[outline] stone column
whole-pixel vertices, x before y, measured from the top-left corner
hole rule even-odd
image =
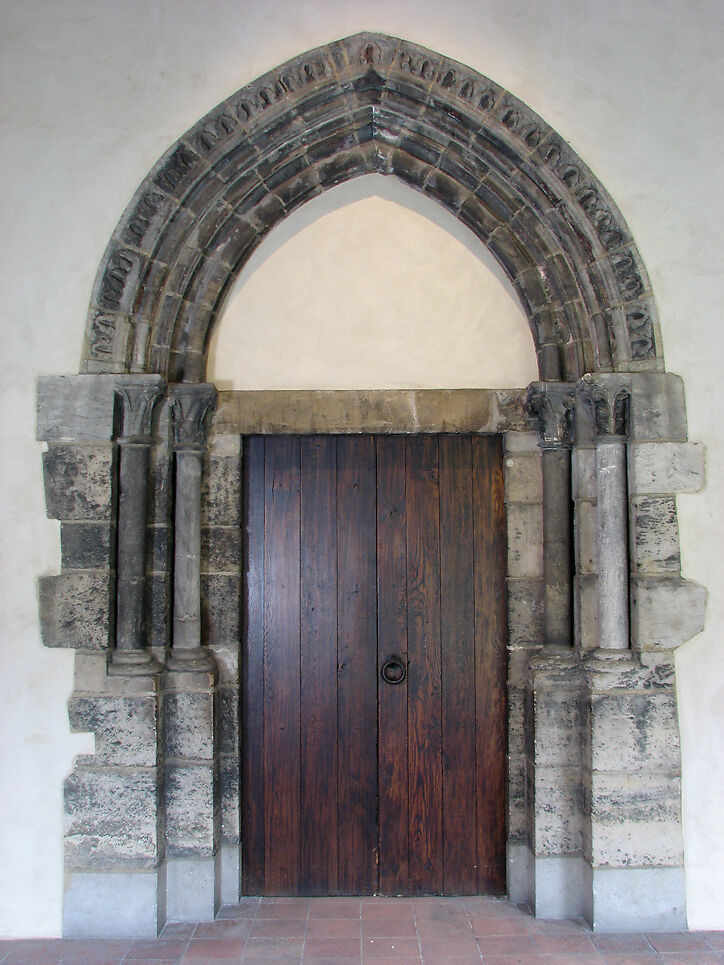
[[[534,382],[529,386],[526,401],[527,410],[536,417],[539,427],[539,447],[542,452],[543,502],[544,623],[544,645],[570,648],[572,642],[571,486],[572,417],[575,399],[573,384],[560,382]]]
[[[599,532],[599,570],[598,589],[599,611],[599,648],[607,650],[629,650],[629,599],[627,465],[627,441],[630,400],[630,388],[618,379],[604,381],[585,375],[580,384],[582,393],[592,410],[596,449],[596,478]]]
[[[171,387],[169,393],[176,460],[174,540],[174,578],[172,651],[167,664],[169,671],[209,671],[215,668],[213,655],[202,646],[201,632],[200,582],[201,528],[201,477],[203,457],[206,446],[206,419],[216,403],[216,389],[211,383],[183,383]]]
[[[111,675],[142,675],[159,672],[161,667],[146,647],[144,612],[149,471],[149,453],[153,440],[151,432],[154,409],[163,392],[161,377],[135,377],[116,386],[116,396],[121,408],[122,434],[117,440],[120,448],[117,554],[116,637],[108,670]]]

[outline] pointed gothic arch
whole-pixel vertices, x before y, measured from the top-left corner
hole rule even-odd
[[[575,380],[587,372],[659,370],[664,366],[649,279],[625,221],[605,189],[561,137],[523,103],[488,78],[427,49],[380,34],[360,34],[298,56],[227,98],[167,150],[139,187],[116,228],[99,267],[89,312],[82,366],[83,372],[156,373],[173,382],[203,380],[209,335],[234,278],[264,236],[292,210],[333,185],[370,172],[399,178],[446,207],[488,247],[513,283],[530,324],[542,378]]]

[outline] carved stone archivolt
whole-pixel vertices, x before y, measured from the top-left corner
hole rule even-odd
[[[585,372],[662,369],[655,309],[648,277],[623,217],[599,181],[559,135],[523,103],[488,78],[434,52],[382,34],[360,34],[303,54],[234,94],[198,122],[162,156],[136,192],[112,236],[99,269],[89,310],[83,368],[88,372],[157,372],[171,381],[203,380],[209,332],[219,314],[232,280],[270,229],[308,199],[350,178],[373,173],[396,177],[441,203],[486,244],[514,284],[530,323],[538,354],[541,378],[578,380]]]

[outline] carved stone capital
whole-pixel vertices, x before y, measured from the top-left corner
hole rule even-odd
[[[575,402],[575,387],[573,383],[561,382],[533,382],[528,387],[525,404],[526,411],[537,420],[540,439],[539,444],[541,449],[554,449],[573,446],[573,417]]]
[[[169,397],[175,450],[201,451],[205,448],[207,437],[207,417],[216,405],[217,391],[214,385],[209,383],[180,383],[169,387]]]
[[[156,405],[163,394],[163,383],[160,377],[145,378],[141,380],[125,380],[116,385],[115,392],[121,408],[122,434],[118,441],[121,443],[150,444],[153,414]]]
[[[631,386],[616,376],[595,375],[585,374],[578,384],[578,390],[591,409],[595,434],[597,439],[614,436],[624,439],[628,436],[631,395]]]

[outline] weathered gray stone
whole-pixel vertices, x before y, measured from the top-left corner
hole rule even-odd
[[[632,644],[640,649],[651,648],[673,649],[703,630],[707,593],[706,588],[696,583],[678,578],[659,578],[638,576],[631,584],[631,614]]]
[[[171,634],[171,591],[169,575],[166,573],[149,575],[146,579],[146,625],[148,645],[162,649],[169,647]]]
[[[595,932],[685,931],[686,927],[685,881],[683,867],[645,868],[630,868],[586,867],[584,881],[584,916]]]
[[[239,525],[227,527],[216,526],[210,527],[203,527],[201,531],[201,573],[239,572],[241,547],[241,529]]]
[[[74,670],[74,684],[76,692],[101,693],[105,691],[108,681],[107,672],[107,653],[93,653],[78,651],[75,653]]]
[[[220,842],[227,844],[240,842],[240,777],[239,758],[224,755],[219,758],[219,773],[220,827]]]
[[[579,767],[556,766],[552,767],[543,766],[536,762],[535,770],[533,807],[534,835],[532,842],[536,856],[580,853],[581,847],[581,772]]]
[[[541,643],[543,638],[543,580],[519,579],[508,579],[508,610],[509,642],[513,645],[529,643]]]
[[[165,743],[165,752],[167,759],[211,761],[214,757],[214,698],[212,692],[173,692],[164,694],[163,701]]]
[[[167,913],[169,920],[187,922],[208,922],[214,920],[219,909],[221,897],[221,863],[219,854],[208,857],[183,857],[177,856],[169,858],[167,868]]]
[[[590,830],[584,825],[583,845],[584,855],[593,866],[631,867],[660,867],[681,865],[683,858],[683,847],[681,835],[681,787],[678,775],[643,771],[633,774],[618,772],[583,772],[586,797],[590,799]]]
[[[598,620],[599,646],[603,649],[626,650],[629,646],[629,610],[627,520],[626,503],[626,444],[623,436],[606,435],[598,437],[596,451],[598,526],[598,598]]]
[[[239,751],[239,703],[238,686],[220,686],[217,692],[219,729],[219,752],[223,754],[238,755]]]
[[[220,848],[221,862],[221,904],[235,904],[239,902],[241,897],[241,869],[239,844],[224,845]]]
[[[521,688],[508,687],[508,753],[523,753],[524,749],[525,719],[525,691]]]
[[[116,563],[111,554],[115,539],[115,527],[106,522],[62,521],[61,526],[61,557],[63,569],[112,569]]]
[[[120,870],[125,866],[147,870],[155,867],[161,855],[158,833],[158,780],[156,769],[120,768],[96,768],[76,767],[66,780],[64,786],[65,816],[65,857],[67,870]]]
[[[90,731],[95,734],[95,754],[84,759],[84,763],[98,765],[104,764],[143,767],[155,767],[158,759],[157,728],[158,724],[156,693],[149,693],[144,695],[130,695],[124,696],[75,694],[70,698],[68,706],[71,729],[75,732]]]
[[[215,853],[218,836],[218,801],[214,800],[215,764],[211,762],[199,763],[186,762],[182,764],[168,764],[165,770],[165,786],[167,819],[166,844],[168,856],[176,857],[210,857]]]
[[[542,504],[509,503],[507,514],[508,548],[508,575],[512,577],[540,578],[543,574],[543,521]]]
[[[95,442],[112,439],[113,433],[116,375],[92,375],[67,376],[40,376],[37,383],[37,439],[43,441],[62,441]]]
[[[643,496],[630,500],[630,516],[632,556],[632,568],[640,573],[649,574],[665,572],[679,573],[680,567],[679,534],[675,496]]]
[[[581,724],[581,699],[578,689],[567,689],[565,687],[534,691],[534,732],[536,768],[547,766],[555,766],[562,767],[574,765],[580,762],[580,750],[582,741]],[[569,668],[569,675],[575,676]]]
[[[70,571],[63,574],[41,577],[38,584],[41,634],[45,646],[93,650],[107,649],[111,645],[112,627],[111,622],[114,581],[109,573],[96,571],[92,572]]]
[[[575,508],[575,538],[576,572],[581,575],[590,575],[598,573],[598,547],[599,541],[597,504],[587,501],[577,501]]]
[[[632,390],[631,419],[630,438],[636,442],[653,440],[686,441],[687,437],[686,416],[683,382],[679,376],[669,373],[640,373],[623,376],[631,384]]]
[[[526,759],[520,755],[511,755],[509,759],[508,776],[508,842],[527,840],[527,810],[526,787]]]
[[[472,389],[432,390],[413,390],[277,391],[221,392],[213,424],[213,434],[246,435],[292,433],[296,434],[339,433],[441,432],[450,431],[495,433],[530,428],[523,412],[524,390],[494,390]]]
[[[113,482],[116,458],[115,446],[110,445],[98,446],[84,445],[80,446],[52,445],[43,455],[43,463],[47,513],[50,518],[66,520],[112,520]]]
[[[543,855],[537,856],[530,854],[530,883],[527,898],[528,903],[536,917],[544,919],[566,920],[575,920],[581,917],[583,904],[584,861],[579,855]]]
[[[680,767],[680,752],[675,692],[662,690],[652,692],[648,689],[631,693],[593,694],[586,708],[589,762],[592,769],[600,771],[654,769],[677,771]]]
[[[152,939],[157,937],[166,922],[166,880],[165,865],[148,872],[66,872],[63,908],[63,935],[67,938],[103,938]]]
[[[540,453],[516,453],[506,455],[504,463],[505,497],[506,502],[541,503],[543,498],[543,488],[541,462]]]
[[[702,443],[688,442],[657,442],[655,443],[632,443],[629,447],[629,491],[631,495],[647,495],[677,493],[692,493],[700,491],[705,482],[705,448]]]
[[[539,440],[537,432],[508,431],[504,435],[504,450],[511,453],[528,452],[533,453],[537,452]]]
[[[240,441],[239,437],[217,436],[210,439],[208,451],[204,460],[202,475],[202,506],[201,513],[202,527],[213,526],[221,526],[238,527],[240,521],[241,503],[241,466]]]
[[[226,644],[239,639],[240,579],[239,575],[215,574],[205,574],[201,576],[202,599],[202,638],[208,645],[214,647]]]
[[[598,575],[575,575],[574,580],[574,638],[577,644],[584,650],[592,650],[598,647]]]
[[[170,526],[163,524],[148,526],[148,548],[147,553],[149,569],[153,572],[164,574],[169,571],[171,564],[172,531]]]
[[[594,448],[577,448],[572,451],[572,493],[574,501],[583,500],[595,500],[597,496],[596,473],[596,457]]]

